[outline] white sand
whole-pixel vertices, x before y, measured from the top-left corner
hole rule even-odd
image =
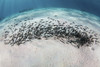
[[[79,48],[79,49],[69,44],[68,46],[68,44],[64,44],[59,41],[53,40],[34,40],[33,42],[29,42],[24,45],[16,46],[16,45],[11,47],[10,45],[4,45],[1,41],[0,44],[0,67],[100,67],[100,47],[95,46],[96,49],[94,51],[89,47],[83,47]]]
[[[94,45],[90,47],[83,47],[79,48],[79,49],[75,47],[70,44],[64,44],[59,41],[55,40],[35,40],[31,42],[27,42],[26,44],[18,46],[16,45],[13,46],[7,45],[2,44],[5,42],[1,41],[2,38],[0,38],[0,67],[100,67],[100,44],[98,45]],[[63,19],[67,20],[69,22],[73,22],[73,21],[77,23],[78,24],[85,25],[92,29],[93,29],[98,32],[100,31],[99,18],[93,15],[83,12],[75,10],[69,9],[64,10],[62,9],[40,9],[35,11],[35,10],[20,14],[16,15],[6,19],[7,20],[2,21],[2,25],[1,23],[0,26],[4,26],[6,29],[6,26],[15,22],[14,19],[18,19],[19,20],[18,23],[21,20],[23,21],[25,17],[30,17],[34,18],[26,22],[32,22],[36,20],[36,21],[41,18],[47,18],[49,16],[54,18],[54,15],[58,15],[59,16],[55,19],[59,19],[63,21]],[[0,30],[0,36],[1,36],[3,31],[4,31],[2,27]],[[94,52],[91,48],[93,47],[95,49]]]

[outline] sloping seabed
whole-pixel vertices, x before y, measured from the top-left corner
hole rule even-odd
[[[0,67],[100,67],[100,51],[99,53],[100,47],[99,39],[100,29],[100,18],[94,15],[84,12],[72,9],[58,8],[46,8],[42,9],[38,9],[25,12],[16,14],[1,21],[0,28],[1,31],[0,36]],[[89,41],[85,39],[84,44],[83,42],[84,39],[83,38],[84,37],[81,33],[81,32],[85,32],[85,37],[89,38],[92,34],[93,43],[91,39],[89,44],[88,42]],[[80,34],[81,35],[76,37],[76,33],[68,33],[73,31],[73,27],[75,31],[80,31]],[[31,40],[29,39],[30,37],[29,35],[33,32],[38,32],[34,34],[37,34],[32,36]],[[70,31],[66,34],[69,34],[65,36],[66,32],[60,32],[64,30],[62,29],[66,29],[63,31]],[[32,27],[36,29],[31,29],[32,32],[28,33]],[[78,46],[78,49],[77,46],[82,44],[83,43],[82,47]],[[84,31],[83,28],[88,28]],[[41,36],[39,35],[37,35],[39,33],[41,33]],[[80,43],[80,40],[82,39],[82,43]],[[96,43],[96,41],[95,38],[98,39]],[[43,28],[39,26],[41,26],[42,24]],[[49,27],[50,29],[46,31]],[[48,31],[52,31],[50,32],[48,34]],[[57,28],[58,28],[60,27],[60,29],[56,29]],[[58,33],[61,33],[59,36]],[[18,35],[23,34],[20,36]],[[69,28],[70,26],[71,28],[71,29]],[[42,28],[42,30],[39,29]],[[27,36],[24,35],[27,34]],[[76,26],[77,28],[74,27]],[[52,33],[53,35],[50,34]],[[40,36],[40,37],[36,37],[39,36]],[[60,30],[59,32],[58,30]],[[41,30],[42,32],[40,32]],[[79,37],[83,37],[81,38]],[[61,28],[60,26],[61,25]],[[78,26],[80,27],[77,27]],[[68,28],[65,28],[66,27]],[[37,30],[38,29],[40,30]],[[62,35],[63,34],[65,35]],[[23,38],[24,37],[26,38]],[[77,41],[78,40],[78,43]],[[74,41],[76,42],[73,42]]]

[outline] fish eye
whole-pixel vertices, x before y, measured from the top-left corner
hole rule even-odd
[[[9,66],[12,67],[13,65],[17,67],[60,67],[100,67],[100,43],[100,22],[99,24],[100,18],[94,15],[84,12],[72,9],[60,8],[49,8],[51,9],[46,9],[34,10],[26,12],[23,12],[11,17],[5,19],[1,22],[0,27],[0,58],[0,65],[5,67]]]

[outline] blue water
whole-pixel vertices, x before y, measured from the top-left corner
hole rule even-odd
[[[45,8],[49,8],[51,7],[56,8],[54,7],[61,8],[66,8],[77,9],[82,11],[86,11],[86,12],[94,14],[98,16],[100,16],[100,0],[0,0],[0,19],[2,19],[8,16],[15,14],[19,12],[21,12],[32,9]]]

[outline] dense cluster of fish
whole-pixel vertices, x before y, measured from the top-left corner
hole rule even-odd
[[[89,46],[89,44],[91,44],[95,42],[95,43],[99,42],[98,39],[97,34],[93,31],[91,30],[86,26],[75,24],[75,22],[70,23],[66,21],[60,21],[59,19],[55,19],[48,17],[47,16],[47,20],[43,19],[40,19],[40,21],[30,22],[32,23],[27,22],[29,23],[28,25],[26,21],[29,21],[27,20],[23,20],[26,22],[21,23],[20,27],[18,27],[19,25],[18,23],[14,23],[13,25],[8,26],[9,31],[5,29],[4,39],[4,43],[7,44],[13,45],[12,46],[16,44],[16,45],[20,45],[26,43],[27,41],[31,41],[35,39],[39,39],[39,40],[43,39],[43,38],[47,40],[52,37],[53,37],[59,40],[64,43],[69,43],[78,44],[76,45],[79,49],[79,47],[84,45]],[[56,15],[55,16],[56,18]]]

